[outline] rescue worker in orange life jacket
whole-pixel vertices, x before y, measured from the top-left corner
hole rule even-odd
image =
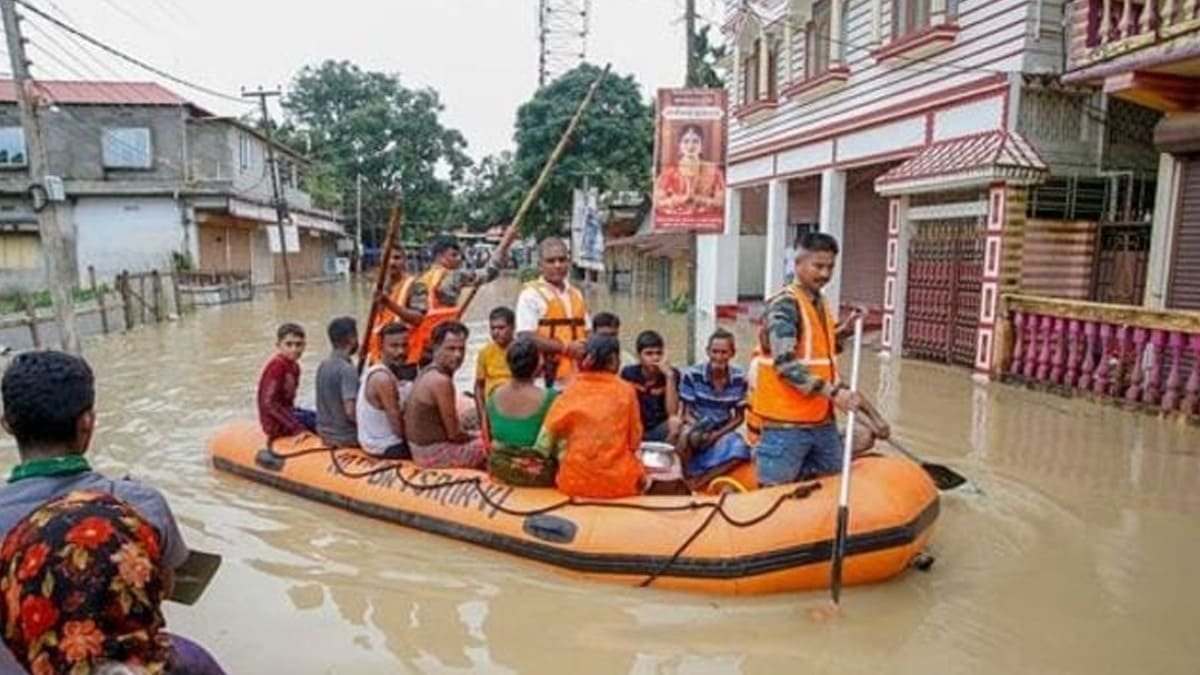
[[[463,257],[459,243],[455,238],[447,235],[438,235],[430,245],[434,265],[416,279],[408,296],[406,308],[412,312],[421,314],[422,318],[410,336],[409,361],[413,363],[418,362],[424,353],[436,326],[447,321],[457,321],[459,317],[458,305],[462,292],[465,288],[493,281],[500,274],[495,261],[490,261],[487,267],[482,270],[462,269]]]
[[[389,290],[381,292],[378,297],[380,308],[372,334],[368,337],[367,364],[372,365],[381,361],[381,339],[380,332],[390,323],[401,321],[413,329],[420,323],[425,314],[408,308],[407,304],[416,280],[415,276],[406,273],[406,254],[402,247],[394,247],[389,262]]]
[[[862,310],[857,307],[842,325],[837,324],[835,309],[828,306],[821,290],[832,278],[839,250],[836,239],[826,233],[805,233],[799,244],[795,261],[795,281],[770,298],[764,314],[762,344],[749,367],[749,416],[762,426],[756,453],[756,468],[761,486],[792,482],[809,475],[837,473],[841,467],[842,447],[833,409],[858,410],[861,398],[839,381],[836,359],[839,343]]]
[[[540,278],[525,285],[516,302],[516,329],[518,336],[531,339],[537,346],[543,361],[543,373],[547,386],[565,386],[569,378],[577,371],[579,362],[584,358],[584,343],[588,336],[590,320],[584,299],[580,291],[567,281],[570,262],[568,247],[562,239],[548,237],[539,244]]]

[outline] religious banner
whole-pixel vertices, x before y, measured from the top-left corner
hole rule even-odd
[[[725,225],[725,169],[727,96],[725,89],[659,89],[657,97],[654,176],[653,227],[656,231],[690,231],[700,233],[723,233]]]
[[[571,224],[573,263],[582,269],[604,271],[604,238],[602,226],[597,207],[598,195],[595,189],[585,192],[577,188],[574,192],[574,205]]]

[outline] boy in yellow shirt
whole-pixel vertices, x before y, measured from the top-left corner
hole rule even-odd
[[[513,342],[515,333],[515,314],[510,308],[501,306],[493,309],[489,315],[489,329],[491,341],[479,351],[476,362],[474,396],[475,404],[481,423],[486,419],[485,400],[494,389],[511,379],[511,373],[507,362],[506,353],[508,346]]]

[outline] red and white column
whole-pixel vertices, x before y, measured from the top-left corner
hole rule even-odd
[[[975,380],[989,381],[993,370],[994,348],[999,298],[1001,264],[1003,257],[1003,234],[1007,204],[1007,189],[1003,184],[990,187],[988,198],[988,205],[984,238],[984,258],[981,279],[979,324],[974,372]]]
[[[907,276],[907,241],[905,224],[907,207],[907,197],[894,197],[889,200],[886,259],[881,330],[881,357],[886,358],[902,353]]]

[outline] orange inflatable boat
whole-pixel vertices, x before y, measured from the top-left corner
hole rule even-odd
[[[423,470],[406,461],[375,459],[356,449],[327,449],[313,434],[278,440],[270,451],[256,422],[241,419],[222,426],[209,444],[215,467],[285,491],[370,516],[518,556],[580,576],[616,583],[730,594],[753,594],[816,589],[828,587],[839,477],[726,495],[648,496],[607,501],[571,499],[552,489],[515,487],[492,482],[484,472],[469,470]],[[924,550],[939,512],[938,492],[920,467],[904,459],[871,455],[854,461],[849,532],[843,579],[846,585],[883,581],[904,572]]]

